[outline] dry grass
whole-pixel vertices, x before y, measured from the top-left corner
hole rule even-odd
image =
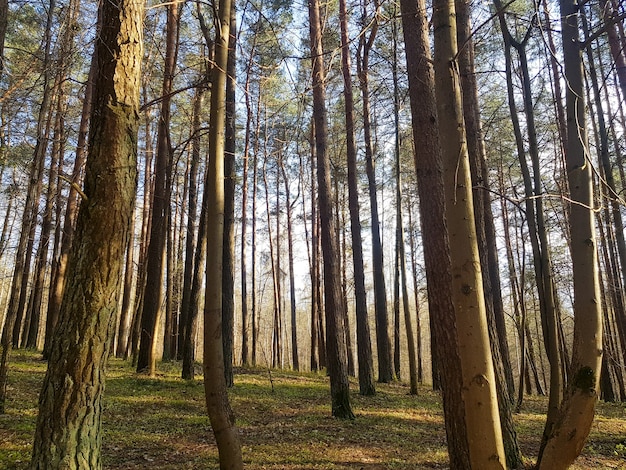
[[[378,395],[365,398],[353,393],[353,406],[357,416],[356,421],[341,421],[330,417],[327,377],[319,374],[272,371],[270,380],[266,369],[237,370],[236,383],[230,394],[242,437],[245,467],[252,470],[338,469],[360,469],[367,470],[448,468],[440,396],[423,387],[418,397],[407,395],[408,387],[401,384],[378,385]],[[109,369],[105,401],[103,450],[105,467],[111,469],[185,469],[218,468],[217,452],[206,414],[201,381],[187,382],[179,379],[179,367],[176,363],[160,365],[161,375],[155,379],[136,376],[128,364],[112,359]],[[0,417],[0,469],[25,469],[28,465],[36,417],[37,395],[46,364],[35,353],[16,351],[10,377],[10,401],[7,405],[8,414]],[[626,469],[626,408],[624,404],[600,404],[591,436],[582,456],[573,469]],[[521,446],[530,467],[542,431],[546,401],[542,398],[527,397],[523,413],[515,417]]]

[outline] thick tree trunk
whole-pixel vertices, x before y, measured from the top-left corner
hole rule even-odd
[[[408,75],[415,154],[415,162],[419,196],[430,315],[433,356],[446,359],[437,363],[438,367],[433,369],[433,383],[438,380],[441,384],[450,467],[454,469],[470,469],[469,447],[463,399],[461,394],[462,382],[456,321],[452,296],[452,277],[445,214],[442,159],[437,124],[437,113],[434,89],[435,85],[428,33],[428,21],[425,0],[400,0]]]
[[[501,469],[506,467],[498,407],[495,377],[492,361],[481,272],[477,246],[470,172],[461,97],[459,69],[456,62],[457,44],[454,0],[436,0],[433,5],[434,41],[434,65],[436,77],[435,86],[444,172],[444,190],[446,198],[446,216],[448,222],[453,281],[452,298],[455,306],[463,383],[463,392],[471,464],[473,468],[488,468]]]
[[[68,282],[63,298],[59,321],[51,347],[49,364],[39,400],[39,409],[31,469],[67,468],[72,469],[98,469],[102,468],[101,449],[101,415],[106,363],[113,333],[122,278],[123,259],[128,241],[128,232],[136,188],[136,164],[140,70],[142,51],[143,2],[133,0],[126,3],[105,2],[101,6],[99,21],[103,26],[96,40],[98,69],[90,131],[89,155],[85,179],[85,188],[77,223],[76,240],[72,247],[68,269]]]

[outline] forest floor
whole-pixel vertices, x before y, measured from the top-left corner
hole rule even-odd
[[[357,395],[358,385],[353,382],[353,408],[357,416],[353,422],[331,418],[327,377],[321,374],[255,369],[236,369],[235,387],[230,390],[231,404],[236,414],[242,442],[245,467],[252,470],[269,469],[361,469],[366,470],[447,468],[447,456],[440,396],[425,387],[419,389],[419,396],[411,396],[403,383],[377,384],[377,394],[371,398]],[[219,467],[215,443],[206,414],[202,380],[188,382],[180,379],[180,363],[160,363],[158,378],[138,377],[128,363],[112,358],[108,369],[103,418],[103,460],[106,469],[215,469]],[[10,372],[7,414],[0,416],[0,469],[27,469],[36,419],[38,394],[45,370],[45,362],[34,352],[14,351]],[[626,469],[626,404],[600,404],[588,443],[572,469]],[[536,454],[543,427],[547,400],[542,397],[526,397],[522,412],[515,415],[519,443],[529,469]]]

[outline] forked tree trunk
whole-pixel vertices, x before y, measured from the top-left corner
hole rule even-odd
[[[540,450],[537,466],[541,469],[567,469],[580,453],[591,428],[597,400],[602,358],[602,317],[597,260],[597,252],[594,217],[591,167],[585,156],[588,152],[585,122],[585,95],[583,81],[582,54],[579,42],[579,6],[575,0],[562,0],[561,7],[565,75],[568,85],[566,98],[567,132],[566,158],[572,204],[570,208],[570,228],[572,263],[574,282],[574,338],[570,380],[556,420]]]
[[[234,416],[228,398],[224,367],[222,328],[223,284],[224,198],[224,179],[226,100],[226,85],[231,13],[231,0],[222,0],[219,4],[216,17],[215,62],[212,78],[211,107],[209,133],[209,151],[208,176],[205,191],[207,203],[207,248],[206,281],[204,316],[204,386],[208,413],[217,444],[221,470],[236,470],[243,469],[241,446]]]
[[[97,76],[90,130],[89,154],[85,179],[84,199],[81,204],[76,229],[76,241],[72,246],[68,270],[68,283],[65,290],[58,323],[50,352],[50,358],[39,401],[39,410],[31,464],[32,469],[68,468],[73,469],[98,469],[102,468],[101,449],[101,416],[106,364],[114,329],[122,277],[123,263],[136,189],[136,167],[140,70],[144,5],[142,1],[132,0],[126,3],[103,2],[99,14],[100,24],[105,24],[96,39]]]

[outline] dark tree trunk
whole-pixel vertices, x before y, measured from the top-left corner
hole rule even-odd
[[[437,367],[433,369],[433,382],[439,380],[441,384],[450,467],[455,469],[470,468],[468,436],[464,418],[465,412],[461,394],[462,382],[460,355],[456,338],[457,334],[454,307],[452,303],[452,277],[445,215],[443,185],[443,167],[437,127],[437,112],[434,91],[434,73],[431,60],[423,60],[430,57],[430,48],[428,36],[428,22],[425,1],[401,0],[401,10],[408,74],[414,144],[420,152],[415,152],[415,163],[417,176],[427,281],[431,329],[433,340],[433,359],[437,358]]]
[[[162,309],[163,294],[162,290],[164,263],[164,252],[167,238],[170,207],[171,175],[173,160],[169,129],[172,84],[176,65],[178,43],[179,3],[175,2],[167,5],[166,49],[160,116],[158,121],[157,148],[155,163],[155,178],[152,196],[152,213],[147,258],[145,292],[141,317],[141,327],[137,371],[153,376],[156,371],[156,347],[159,313]]]
[[[378,382],[387,383],[394,379],[391,341],[389,333],[389,324],[387,306],[387,295],[384,275],[383,254],[378,207],[373,147],[371,133],[369,84],[368,80],[369,66],[369,56],[378,28],[378,0],[374,0],[375,13],[371,23],[371,28],[368,38],[364,33],[359,36],[359,48],[357,54],[357,68],[363,103],[363,128],[365,144],[366,171],[368,179],[368,185],[371,213],[372,257],[374,280],[375,312],[378,364]],[[368,0],[364,0],[363,9],[363,24],[367,24],[366,15]]]
[[[234,295],[235,259],[234,253],[235,247],[235,154],[236,146],[235,138],[236,134],[235,107],[235,94],[236,84],[235,80],[236,66],[236,25],[235,2],[231,2],[230,34],[229,36],[226,87],[226,108],[224,168],[225,177],[224,182],[224,227],[222,297],[222,329],[225,379],[228,387],[234,386],[233,368],[234,352],[234,325],[235,303]]]
[[[320,228],[323,254],[326,327],[327,362],[331,385],[332,415],[339,418],[354,419],[350,403],[348,376],[347,372],[344,323],[342,317],[342,308],[340,282],[339,252],[334,234],[337,221],[332,209],[332,190],[330,174],[330,160],[326,151],[327,141],[327,120],[325,98],[325,78],[319,5],[318,0],[310,0],[309,5],[309,21],[311,45],[311,51],[313,59],[313,118],[315,122],[315,137],[317,164],[318,196],[320,216]]]

